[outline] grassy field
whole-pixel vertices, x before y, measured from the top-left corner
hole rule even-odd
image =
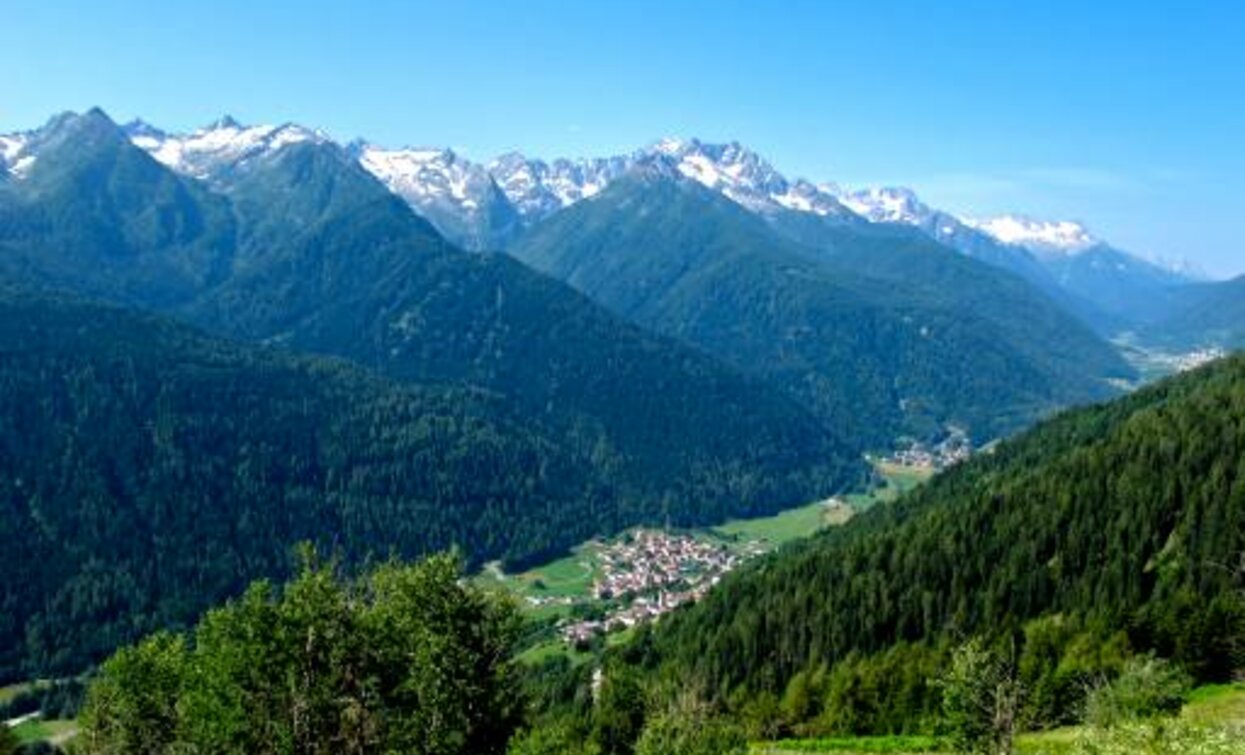
[[[566,658],[576,665],[590,659],[592,655],[576,649],[570,646],[557,635],[528,648],[517,656],[517,660],[522,664],[530,666],[537,666],[549,659],[561,656]]]
[[[710,533],[735,541],[760,540],[772,549],[787,542],[811,535],[824,527],[844,525],[856,513],[879,503],[892,501],[933,476],[932,471],[874,462],[874,466],[883,481],[882,485],[871,491],[847,495],[840,500],[821,501],[785,511],[773,516],[731,521],[710,529]]]
[[[936,737],[916,736],[882,736],[878,737],[856,737],[789,740],[773,743],[756,743],[749,749],[753,755],[794,755],[798,753],[840,753],[849,754],[898,753],[904,755],[913,755],[924,753],[947,752],[941,743]]]
[[[579,546],[569,555],[557,560],[518,574],[503,574],[497,564],[491,564],[476,578],[477,582],[485,586],[495,585],[504,587],[521,597],[568,598],[584,598],[590,595],[592,585],[599,572],[595,556],[601,545],[596,541],[590,541]]]
[[[78,726],[74,720],[31,720],[19,725],[12,730],[21,742],[28,743],[48,740],[55,743],[64,742],[75,734]]]
[[[854,512],[849,506],[823,501],[788,510],[773,516],[750,519],[731,520],[708,531],[730,542],[760,541],[773,548],[795,539],[807,536],[824,527],[841,525],[850,519]]]
[[[876,503],[892,501],[933,477],[935,473],[934,469],[908,467],[877,461],[873,461],[875,468],[884,481],[884,486],[868,493],[848,496],[847,500],[855,508],[863,510]]]
[[[1192,722],[1202,724],[1214,724],[1230,722],[1245,730],[1245,683],[1222,685],[1211,685],[1198,688],[1192,692],[1187,703],[1182,711],[1182,716]]]
[[[918,755],[922,753],[951,752],[949,748],[935,737],[882,737],[835,738],[796,740],[754,744],[751,749],[752,755],[796,755],[800,753],[830,752],[847,754],[888,753],[895,755]],[[1190,724],[1228,730],[1242,739],[1241,753],[1245,753],[1245,683],[1227,685],[1210,685],[1193,690],[1179,716]],[[1069,755],[1077,750],[1077,743],[1087,734],[1081,727],[1070,727],[1048,731],[1023,734],[1017,738],[1015,751],[1020,755]]]

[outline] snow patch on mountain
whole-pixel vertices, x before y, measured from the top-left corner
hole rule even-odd
[[[30,139],[26,132],[0,136],[0,168],[15,178],[24,178],[29,172],[35,161],[35,155],[26,153]]]
[[[434,198],[454,199],[465,210],[477,209],[480,203],[476,192],[487,189],[490,178],[480,166],[460,158],[450,149],[412,148],[390,150],[363,143],[356,150],[361,165],[384,183],[395,193],[414,204]]]
[[[1073,221],[1050,221],[1040,220],[1021,215],[1004,215],[986,219],[963,219],[967,224],[984,232],[1004,243],[1020,245],[1036,253],[1045,255],[1078,254],[1101,244],[1100,240],[1095,237],[1081,224]]]
[[[515,152],[500,156],[488,164],[487,169],[512,204],[527,222],[535,222],[576,202],[595,196],[611,182],[631,169],[635,161],[634,156],[580,159],[558,159],[548,162],[537,159],[530,159],[519,153]]]
[[[10,135],[0,136],[0,155],[6,163],[12,163],[22,151],[25,147],[28,141],[28,135],[19,133]]]
[[[124,128],[134,144],[150,153],[155,159],[180,173],[204,180],[216,179],[225,171],[258,157],[272,153],[288,145],[303,142],[329,142],[328,137],[322,132],[311,130],[295,124],[244,126],[228,116],[189,134],[168,134],[137,120]]]
[[[784,209],[824,215],[844,215],[844,207],[830,187],[818,186],[804,180],[790,181],[759,155],[736,142],[710,144],[694,139],[687,140],[666,138],[649,147],[648,154],[664,155],[674,160],[680,173],[754,211],[763,213]]]
[[[803,180],[789,181],[760,156],[736,143],[710,144],[694,139],[667,138],[630,154],[604,158],[543,160],[529,159],[518,153],[503,155],[489,164],[488,169],[509,199],[528,222],[534,222],[578,201],[594,196],[619,177],[634,170],[660,168],[695,181],[756,212],[772,212],[784,209],[827,215],[845,214],[846,210],[838,200],[832,186],[819,186]]]
[[[840,194],[840,201],[852,211],[874,223],[899,223],[911,225],[920,225],[926,222],[935,212],[923,203],[911,189],[899,187],[880,187],[863,189]]]
[[[519,215],[486,168],[447,149],[422,147],[418,148],[387,149],[364,142],[355,142],[347,149],[361,165],[452,241],[468,249],[479,250],[501,248],[520,229]]]

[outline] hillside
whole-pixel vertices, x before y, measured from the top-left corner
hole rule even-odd
[[[707,521],[728,505],[737,514],[774,510],[848,487],[867,474],[855,440],[827,430],[787,397],[684,345],[643,332],[569,288],[501,256],[468,254],[452,246],[337,146],[311,141],[295,143],[238,164],[208,183],[178,176],[136,146],[101,111],[58,117],[33,137],[34,164],[28,176],[0,190],[0,277],[22,287],[62,290],[176,316],[219,334],[282,346],[295,351],[345,357],[400,380],[487,389],[498,395],[527,427],[559,436],[593,460],[621,501],[630,501],[630,520]]]
[[[510,251],[519,259],[566,282],[640,325],[692,343],[741,369],[781,386],[828,424],[875,447],[889,447],[900,434],[937,435],[948,422],[967,427],[979,441],[1014,430],[1059,407],[1109,395],[1104,377],[1129,373],[1118,357],[1089,331],[1019,279],[937,247],[928,255],[902,253],[890,240],[853,229],[859,224],[837,223],[844,233],[856,234],[855,254],[843,250],[841,263],[777,235],[760,218],[706,188],[674,176],[657,164],[611,184],[604,192],[556,214],[519,240]]]
[[[1120,320],[1123,325],[1143,328],[1170,314],[1180,301],[1182,290],[1191,283],[1187,278],[1105,244],[1099,244],[1088,249],[1068,254],[1056,254],[1044,260],[1052,274],[1068,292],[1094,304],[1103,312]]]
[[[938,704],[934,679],[950,645],[971,636],[1015,637],[1021,672],[1034,695],[1027,702],[1033,725],[1063,723],[1088,682],[1129,652],[1153,651],[1178,662],[1203,681],[1227,680],[1240,665],[1245,623],[1239,564],[1245,541],[1245,360],[1238,356],[1102,406],[1069,412],[937,478],[893,505],[880,508],[737,574],[701,603],[661,624],[648,644],[647,663],[667,665],[679,677],[701,679],[707,690],[734,705],[782,690],[799,674],[821,673],[828,695],[806,712],[828,730],[863,733],[919,730]]]
[[[186,620],[255,577],[283,573],[295,543],[308,538],[354,562],[392,552],[407,557],[456,545],[474,562],[544,556],[591,536],[643,521],[707,521],[725,518],[752,504],[724,495],[732,470],[717,469],[719,487],[652,488],[644,478],[618,475],[599,450],[534,426],[497,395],[478,391],[422,388],[380,379],[343,362],[301,357],[219,341],[166,320],[109,308],[7,293],[0,300],[0,427],[1,550],[8,558],[0,625],[0,679],[12,675],[23,661],[40,670],[78,671],[85,660],[155,627]],[[772,460],[770,482],[802,486],[804,469],[781,467],[785,460]]]
[[[890,224],[864,226],[822,222],[816,230],[811,227],[802,235],[805,243],[822,253],[824,261],[845,276],[854,274],[884,283],[897,296],[907,296],[972,317],[983,319],[998,331],[1007,344],[1052,373],[1055,381],[1091,394],[1103,395],[1095,384],[1100,377],[1129,378],[1133,372],[1116,351],[1081,320],[1088,316],[1065,294],[1051,292],[1014,273],[969,258],[908,227]]]
[[[1211,346],[1233,348],[1245,347],[1245,276],[1228,281],[1190,285],[1180,290],[1180,303],[1174,315],[1152,327],[1149,334],[1161,342],[1188,347],[1200,347]]]

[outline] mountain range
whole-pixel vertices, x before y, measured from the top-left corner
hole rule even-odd
[[[746,227],[745,215],[763,220],[773,233],[753,238],[757,244],[787,248],[765,265],[801,247],[819,248],[844,288],[862,290],[858,277],[902,290],[899,294],[870,290],[861,300],[939,301],[940,316],[982,341],[978,347],[942,348],[945,355],[968,349],[973,370],[1004,368],[1008,358],[990,359],[1002,343],[1021,352],[1016,381],[985,381],[1011,388],[1028,380],[1040,389],[991,402],[998,419],[987,424],[945,400],[944,390],[911,390],[904,370],[916,362],[899,329],[881,326],[877,339],[822,365],[843,377],[811,392],[829,406],[848,404],[854,378],[839,365],[852,356],[866,359],[856,373],[879,382],[877,414],[894,420],[859,420],[867,405],[835,417],[853,428],[877,424],[866,442],[885,445],[893,433],[930,431],[949,422],[978,425],[986,436],[1008,431],[1055,407],[1100,397],[1108,379],[1129,377],[1129,369],[1072,321],[1037,317],[1055,327],[1033,339],[997,338],[983,334],[1018,314],[1035,306],[1029,290],[987,271],[1008,265],[952,266],[975,280],[956,297],[937,289],[948,281],[902,275],[887,235],[898,224],[860,216],[846,205],[885,204],[889,195],[846,194],[831,187],[786,179],[756,154],[740,146],[668,140],[623,158],[545,163],[509,155],[482,169],[445,150],[385,150],[359,141],[342,148],[317,131],[294,125],[245,127],[228,117],[186,136],[170,135],[140,121],[119,129],[99,113],[59,116],[41,130],[5,137],[10,193],[54,204],[80,205],[73,233],[81,238],[57,241],[61,259],[34,254],[17,263],[26,277],[117,302],[179,311],[196,323],[231,334],[341,355],[410,379],[467,380],[498,386],[498,374],[473,352],[402,354],[413,338],[391,321],[415,322],[396,302],[413,295],[411,279],[430,287],[445,274],[460,286],[464,268],[474,268],[480,287],[497,275],[536,282],[501,256],[463,257],[441,240],[442,235],[478,249],[485,238],[530,251],[530,236],[550,237],[543,226],[639,171],[665,175],[730,201],[732,227]],[[127,170],[170,196],[173,210],[151,204],[98,218],[100,209],[116,210],[119,202],[89,197],[102,188],[65,169],[90,141],[62,135],[68,124],[86,120],[101,149],[118,153]],[[440,250],[421,259],[399,252],[394,244],[343,267],[342,252],[370,244],[368,233],[388,234],[398,226],[422,248]],[[745,355],[684,337],[685,322],[653,328],[748,373]],[[33,214],[23,207],[7,236],[47,245]],[[909,263],[922,262],[913,247],[931,251],[931,272],[951,269],[941,246],[907,241]],[[533,409],[548,406],[547,380],[524,361],[518,373],[532,375]],[[1050,372],[1045,350],[1080,355]],[[876,370],[868,355],[885,352],[896,354],[890,366]],[[771,324],[789,330],[809,327],[806,315]],[[601,301],[615,313],[651,329],[655,323]],[[1031,258],[1020,247],[1007,247],[1015,269]],[[117,260],[116,243],[139,247],[142,253]],[[983,318],[975,309],[988,300],[1005,302]],[[360,306],[361,296],[385,302],[385,311]],[[523,338],[549,338],[525,321]],[[437,321],[421,309],[419,323],[435,330]],[[115,186],[131,196],[136,190],[114,174]],[[928,327],[921,337],[938,349],[943,328],[930,340]],[[930,314],[892,314],[918,324]],[[399,198],[419,215],[400,212],[392,199]],[[813,338],[814,342],[843,348],[844,340]],[[694,226],[705,221],[689,215],[672,220]],[[462,350],[482,344],[446,338]],[[487,310],[476,304],[470,316],[485,319]],[[137,149],[121,150],[117,135]],[[810,391],[795,391],[796,399],[809,400]],[[1072,382],[1047,381],[1056,372]],[[96,255],[108,261],[103,265],[87,264]],[[48,220],[53,236],[65,229]],[[140,149],[155,160],[137,160]],[[593,411],[615,411],[613,402]],[[172,244],[175,254],[155,251]],[[493,333],[496,321],[479,326]],[[93,165],[82,174],[94,181]]]
[[[665,139],[627,154],[598,158],[540,160],[509,152],[486,163],[476,163],[447,148],[387,148],[361,140],[345,145],[351,155],[455,244],[470,250],[504,250],[531,227],[564,208],[592,196],[637,166],[660,158],[688,177],[762,215],[787,210],[857,222],[910,225],[959,252],[1019,274],[1105,335],[1154,326],[1175,315],[1182,302],[1170,292],[1198,278],[1186,265],[1171,266],[1152,262],[1114,248],[1074,221],[1040,221],[1017,214],[985,219],[965,218],[927,206],[908,188],[845,189],[833,183],[786,178],[758,154],[738,143],[710,144],[694,139]],[[138,120],[124,127],[132,141],[181,174],[218,181],[239,163],[297,141],[329,141],[324,133],[294,124],[246,127],[227,116],[190,134],[171,134]],[[23,134],[0,139],[0,150],[16,175],[28,169],[31,159],[22,152]]]
[[[28,176],[0,188],[0,274],[10,285],[87,297],[173,316],[221,335],[307,353],[340,356],[399,379],[430,384],[470,385],[502,395],[535,426],[549,427],[592,450],[649,509],[669,507],[672,515],[712,510],[715,498],[745,506],[778,506],[842,487],[860,475],[859,446],[820,426],[778,391],[748,379],[698,351],[627,324],[589,299],[503,255],[461,253],[335,144],[310,139],[214,168],[208,179],[184,178],[138,148],[100,111],[57,117],[26,144],[35,161]],[[805,476],[803,482],[783,492],[762,469],[772,462]],[[698,491],[697,477],[716,487]]]
[[[826,423],[878,447],[897,435],[934,436],[949,423],[979,438],[1008,434],[1058,407],[1110,396],[1107,378],[1127,378],[1132,370],[1090,330],[1014,276],[960,256],[915,233],[882,236],[876,227],[832,220],[822,228],[816,247],[799,244],[741,205],[658,161],[649,170],[622,177],[588,201],[580,202],[537,225],[517,241],[510,252],[534,268],[569,283],[622,316],[652,330],[689,342],[744,372],[781,386]],[[774,224],[792,210],[771,207]]]

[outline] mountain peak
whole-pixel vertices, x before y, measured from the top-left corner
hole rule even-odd
[[[83,113],[66,112],[53,117],[45,126],[29,134],[23,151],[32,159],[36,154],[50,148],[57,148],[61,145],[90,145],[101,144],[126,138],[120,127],[101,108],[95,107]]]
[[[203,130],[220,130],[225,129],[240,130],[244,127],[229,114],[225,114]]]
[[[53,116],[38,132],[47,133],[59,132],[67,129],[77,130],[84,129],[114,130],[118,128],[114,121],[100,107],[93,107],[82,113],[67,111]]]
[[[111,118],[100,106],[93,106],[83,114],[84,118],[106,122],[109,124],[115,125],[114,121]]]

